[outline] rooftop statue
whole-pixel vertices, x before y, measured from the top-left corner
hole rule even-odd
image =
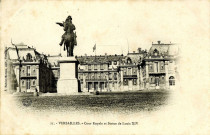
[[[57,22],[55,23],[61,26],[61,27],[65,27],[63,28],[65,32],[62,36],[62,37],[61,41],[59,45],[62,46],[64,43],[64,51],[67,50],[67,57],[73,56],[73,50],[75,45],[76,47],[77,43],[76,39],[77,35],[76,37],[76,32],[74,32],[76,28],[72,22],[72,17],[70,16],[68,16],[65,21],[66,22],[61,23]]]

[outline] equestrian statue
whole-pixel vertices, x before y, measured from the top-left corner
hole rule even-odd
[[[61,27],[65,27],[63,28],[65,32],[62,36],[61,42],[59,44],[61,47],[64,43],[64,51],[67,50],[67,57],[73,56],[73,50],[75,45],[76,47],[77,43],[76,39],[77,35],[76,37],[76,32],[74,32],[76,28],[72,22],[72,17],[70,16],[68,16],[65,21],[66,22],[60,23],[61,22],[57,22],[55,23],[61,26]]]

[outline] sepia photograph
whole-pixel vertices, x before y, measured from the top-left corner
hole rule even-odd
[[[2,0],[1,5],[1,104],[1,134],[129,134],[209,134],[209,102],[210,72],[209,68],[210,18],[209,1],[155,1],[108,1],[70,1],[66,0],[58,1],[44,1],[36,0],[14,1]]]

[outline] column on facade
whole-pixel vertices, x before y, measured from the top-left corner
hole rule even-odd
[[[140,66],[140,89],[143,89],[143,79],[142,68]]]
[[[21,92],[21,86],[22,88],[21,84],[20,80],[21,82],[20,76],[21,78],[21,69],[20,64],[17,68],[16,75],[17,73],[17,77],[16,77],[18,84],[17,88],[17,92]]]
[[[165,85],[167,90],[169,87],[169,80],[168,69],[169,71],[168,66],[168,61],[165,61],[165,79],[166,77],[165,81],[166,79]]]
[[[116,73],[117,79],[117,84],[116,82],[117,88],[118,92],[120,89],[119,79],[120,79],[118,75],[119,73],[120,72],[116,72],[117,74]]]
[[[91,88],[94,92],[94,80],[92,83],[92,88]]]
[[[101,91],[100,85],[100,81],[98,81],[98,91]]]
[[[39,66],[37,66],[36,69],[36,74],[37,80],[36,78],[37,82],[36,80],[37,84],[36,82],[36,87],[39,93],[40,89],[39,88]]]
[[[122,67],[120,71],[121,73],[121,90],[123,90],[123,69]]]
[[[140,78],[141,80],[140,75],[140,68],[139,71],[137,66],[137,87],[138,85],[137,89],[139,90],[141,88],[140,85]]]
[[[105,73],[108,75],[106,75],[107,79],[107,90],[109,91],[110,90],[109,77],[109,72]]]
[[[86,80],[85,73],[82,73],[83,80],[82,78],[83,82],[83,86],[81,90],[84,91],[82,90],[86,91],[86,82],[85,78]]]
[[[148,68],[149,68],[148,65],[149,67],[149,63],[147,61],[146,64],[146,87],[148,90],[149,86],[149,72]]]
[[[107,91],[109,91],[109,72],[106,73],[107,85]]]

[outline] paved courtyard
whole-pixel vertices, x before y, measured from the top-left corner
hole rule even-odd
[[[169,96],[169,91],[163,90],[155,90],[151,91],[142,91],[114,92],[100,93],[100,95],[88,94],[63,95],[55,94],[48,94],[48,93],[40,95],[39,97],[35,97],[31,94],[26,94],[15,96],[14,96],[17,101],[17,105],[21,108],[26,108],[31,110],[40,111],[54,111],[59,112],[59,111],[63,112],[68,111],[90,111],[99,112],[112,111],[124,113],[130,112],[147,111],[153,111],[158,109],[162,106],[167,104],[167,100]],[[30,101],[25,104],[22,104],[24,100],[28,101]]]

